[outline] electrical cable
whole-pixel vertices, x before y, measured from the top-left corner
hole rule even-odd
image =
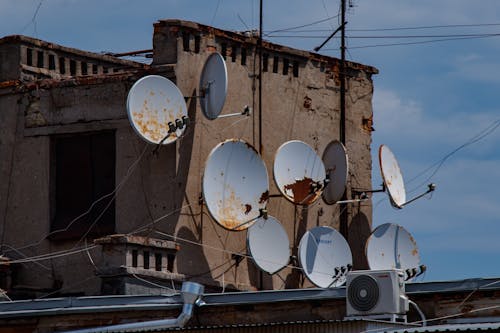
[[[198,242],[183,238],[173,235],[156,230],[155,229],[155,233],[156,233],[162,236],[167,237],[175,241],[180,241],[205,248],[229,254],[243,257],[247,259],[252,259],[252,256],[245,253],[228,250],[205,244],[199,243]],[[292,264],[287,264],[282,268],[286,268],[302,270],[302,268],[298,266],[290,265]],[[323,272],[315,271],[319,274],[324,274],[329,276],[333,274],[330,272]],[[270,262],[275,263],[271,261],[267,260]]]
[[[412,300],[408,300],[409,304],[413,305],[415,309],[416,309],[419,314],[419,315],[421,318],[422,326],[427,326],[427,323],[426,318],[424,314],[421,310],[419,306],[413,301]]]
[[[37,32],[36,21],[37,16],[42,5],[44,1],[45,0],[40,0],[30,21],[25,25],[20,34],[23,34],[26,29],[32,24],[33,24],[34,28],[35,36],[37,36]]]
[[[291,31],[289,30],[299,29],[301,28],[310,26],[325,22],[338,17],[340,15],[334,15],[336,16],[327,17],[327,18],[316,21],[306,24],[298,26],[291,27],[274,30],[268,32],[262,35],[269,37],[272,37],[269,35],[278,32]]]
[[[212,17],[212,19],[210,25],[211,26],[213,26],[214,21],[216,17],[220,4],[222,0],[218,0],[217,3],[214,13]]]
[[[417,188],[421,187],[423,184],[427,184],[432,178],[441,168],[447,159],[451,157],[459,151],[479,141],[493,133],[497,129],[500,127],[500,119],[494,121],[488,126],[475,135],[467,141],[451,151],[442,158],[413,177],[407,181],[407,185],[408,184],[414,181],[432,169],[435,168],[433,172],[423,181],[413,189],[408,192],[411,193]]]
[[[167,296],[171,296],[175,294],[177,294],[177,292],[175,289],[169,288],[159,284],[149,281],[138,276],[134,273],[131,273],[132,276],[136,279],[147,284],[154,286],[158,288],[167,290],[168,291],[172,293],[167,295]]]
[[[96,245],[92,245],[90,246],[77,249],[63,250],[35,256],[22,259],[10,260],[5,262],[6,264],[10,264],[25,263],[39,261],[49,260],[66,256],[75,254],[86,251],[89,249],[92,249],[98,246]]]
[[[439,39],[450,38],[466,39],[473,38],[498,37],[500,33],[482,33],[480,34],[456,34],[434,35],[383,35],[379,36],[375,35],[368,35],[348,36],[349,39],[408,39],[431,38]],[[270,37],[277,38],[319,38],[323,39],[326,36],[320,35],[276,35]],[[332,37],[338,39],[342,37]]]
[[[113,196],[110,202],[117,196],[115,195],[119,190],[125,183],[133,172],[143,157],[148,148],[148,144],[146,144],[141,154],[131,165],[128,169],[124,177],[121,181],[115,188],[112,192],[104,195],[93,202],[86,211],[75,218],[64,228],[56,230],[50,232],[44,236],[38,241],[31,244],[26,245],[16,249],[17,251],[27,248],[39,245],[41,243],[48,237],[57,233],[67,231],[75,223],[81,218],[90,213],[90,212],[96,204],[108,197]],[[109,202],[104,211],[98,216],[98,220],[109,206]],[[96,221],[94,221],[91,226],[87,231],[86,234],[88,234],[89,230],[95,225]],[[82,237],[75,245],[73,248],[77,246],[82,239]]]
[[[355,46],[349,47],[352,49],[360,49],[378,47],[402,46],[411,45],[427,44],[431,43],[442,42],[462,40],[467,40],[487,38],[500,36],[499,34],[494,34],[496,35],[488,36],[467,37],[449,38],[439,39],[422,41],[408,42],[397,43],[377,44]],[[326,51],[332,51],[332,49],[323,49]]]
[[[400,27],[382,28],[360,29],[348,29],[349,31],[364,32],[387,31],[411,30],[429,29],[452,28],[457,28],[468,27],[466,28],[475,27],[498,26],[500,26],[500,23],[484,23],[480,24],[464,24],[442,25],[421,26],[411,27]]]

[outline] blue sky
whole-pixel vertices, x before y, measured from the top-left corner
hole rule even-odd
[[[447,36],[500,33],[500,2],[493,0],[474,1],[470,0],[353,0],[348,12],[348,59],[377,67],[381,73],[375,76],[373,151],[373,184],[376,189],[381,182],[378,167],[377,151],[380,144],[387,144],[398,158],[405,179],[410,180],[457,148],[495,124],[500,118],[500,36],[408,45],[359,48],[363,46],[433,40],[448,37],[396,38],[373,38],[377,36]],[[461,149],[447,159],[431,179],[427,180],[435,168],[407,184],[411,196],[425,191],[427,182],[435,182],[438,187],[431,200],[422,199],[400,210],[393,209],[383,193],[374,196],[374,227],[387,222],[398,223],[410,231],[418,242],[422,260],[429,268],[425,281],[500,276],[500,147],[500,128],[477,142]],[[180,0],[85,0],[1,0],[0,5],[0,35],[24,34],[67,46],[98,52],[104,51],[121,52],[151,48],[153,23],[159,19],[177,18],[195,21],[225,29],[238,30],[258,27],[258,0],[212,0],[208,1]],[[309,24],[338,14],[340,0],[274,1],[264,4],[264,30],[268,31]],[[312,51],[339,23],[335,19],[296,30],[322,30],[300,33],[291,30],[280,34],[294,37],[266,37],[270,41]],[[339,57],[339,39],[333,39],[321,52],[327,55]],[[435,28],[376,31],[372,29],[434,26]]]

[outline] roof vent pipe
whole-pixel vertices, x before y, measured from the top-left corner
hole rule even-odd
[[[69,331],[65,333],[89,333],[112,332],[131,332],[138,331],[145,332],[155,330],[179,327],[183,327],[191,317],[193,313],[194,305],[199,298],[203,295],[204,289],[203,285],[192,282],[184,282],[181,291],[181,296],[183,300],[183,308],[181,314],[176,318],[142,322],[105,326],[93,328]]]

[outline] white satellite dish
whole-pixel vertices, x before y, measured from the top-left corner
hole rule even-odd
[[[305,233],[300,242],[298,251],[300,264],[307,278],[315,285],[322,288],[337,287],[345,283],[346,279],[346,274],[352,267],[352,254],[349,245],[343,236],[337,231],[330,227],[323,226],[313,228]]]
[[[127,111],[129,120],[133,128],[140,137],[149,143],[158,144],[168,144],[177,140],[183,133],[187,124],[187,109],[184,97],[176,85],[166,78],[158,75],[151,75],[142,78],[135,82],[129,92],[127,102]]]
[[[379,148],[379,160],[381,173],[384,184],[382,188],[387,190],[391,204],[395,207],[400,209],[418,199],[435,190],[436,185],[432,183],[428,184],[428,190],[407,201],[404,180],[398,163],[392,151],[385,145],[381,145]],[[380,192],[378,191],[370,191],[373,192]]]
[[[329,180],[322,194],[324,201],[328,204],[333,204],[341,199],[345,191],[348,177],[348,159],[345,147],[340,141],[334,140],[328,144],[323,153],[322,159],[326,170],[326,176]]]
[[[295,204],[304,205],[309,205],[318,199],[323,190],[326,178],[325,169],[324,165],[321,159],[311,147],[302,141],[294,140],[287,142],[280,146],[276,154],[274,162],[274,179],[279,190],[287,199]]]
[[[379,159],[380,167],[382,178],[388,193],[392,205],[397,208],[402,208],[406,201],[406,194],[404,182],[402,174],[397,160],[391,150],[385,145],[381,145],[379,149]]]
[[[227,84],[228,78],[226,65],[224,59],[219,53],[215,52],[210,54],[204,64],[200,78],[199,88],[200,94],[200,103],[202,111],[205,117],[211,120],[218,118],[223,108],[227,93]]]
[[[372,233],[368,239],[366,245],[366,255],[370,269],[375,270],[398,269],[404,270],[407,275],[407,279],[419,275],[425,270],[424,266],[420,264],[420,257],[418,248],[416,242],[409,232],[404,228],[396,224],[387,223],[377,227]]]
[[[268,216],[268,218],[260,217],[255,222],[247,231],[247,247],[256,265],[262,270],[271,274],[276,273],[288,264],[290,257],[290,248],[288,235],[279,221],[272,216]]]
[[[210,153],[206,163],[203,179],[203,196],[209,212],[218,224],[229,230],[244,230],[251,226],[261,215],[267,204],[269,192],[268,174],[264,163],[254,147],[243,141],[235,139],[230,139],[218,144]]]

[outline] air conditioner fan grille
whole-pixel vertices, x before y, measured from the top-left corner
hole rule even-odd
[[[356,277],[350,282],[348,290],[348,299],[354,309],[364,312],[369,311],[375,307],[378,302],[379,298],[379,288],[377,283],[375,279],[368,275],[361,275]]]

